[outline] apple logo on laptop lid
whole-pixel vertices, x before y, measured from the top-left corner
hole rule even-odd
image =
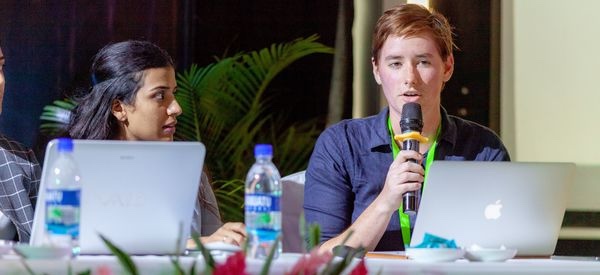
[[[484,215],[486,219],[499,219],[501,215],[501,210],[503,206],[501,202],[501,200],[498,200],[494,203],[489,204],[485,207],[484,214]]]

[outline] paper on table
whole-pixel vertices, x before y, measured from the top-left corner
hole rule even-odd
[[[366,253],[365,257],[368,258],[391,259],[396,259],[405,260],[409,258],[406,256],[404,251],[388,251],[386,252],[370,252]]]

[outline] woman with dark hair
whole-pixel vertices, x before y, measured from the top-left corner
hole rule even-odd
[[[176,129],[177,117],[183,112],[175,97],[177,86],[175,76],[174,64],[170,56],[164,50],[149,42],[143,41],[125,41],[105,46],[96,54],[91,69],[92,88],[78,100],[78,104],[74,110],[68,130],[71,137],[77,139],[100,139],[156,141],[172,141]],[[193,231],[199,232],[203,243],[221,241],[240,246],[246,238],[244,223],[230,223],[222,224],[215,198],[206,174],[204,172],[194,214]]]

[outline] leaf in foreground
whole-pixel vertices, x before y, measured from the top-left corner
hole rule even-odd
[[[115,245],[109,240],[101,234],[99,236],[112,253],[117,257],[121,265],[125,270],[125,272],[126,272],[132,275],[139,275],[137,268],[132,260],[130,256],[121,249]]]

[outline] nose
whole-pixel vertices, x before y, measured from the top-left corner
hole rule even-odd
[[[404,84],[408,86],[412,86],[416,83],[417,75],[416,67],[414,66],[404,66]]]
[[[2,67],[0,67],[0,101],[2,100],[1,96],[3,96],[4,92],[5,81],[4,72],[2,71]]]
[[[0,87],[4,87],[5,82],[4,71],[3,73],[3,68],[1,66],[3,65],[0,65]]]
[[[167,113],[169,116],[173,116],[176,117],[182,114],[182,110],[180,105],[179,104],[176,99],[173,99],[173,100],[167,109]]]

